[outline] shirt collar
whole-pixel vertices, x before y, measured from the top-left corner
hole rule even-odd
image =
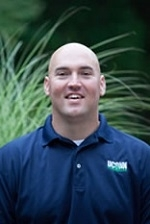
[[[112,142],[112,138],[111,129],[109,125],[108,126],[107,121],[104,115],[100,114],[99,115],[100,124],[97,130],[93,133],[88,138],[92,139],[92,138],[101,140],[102,139],[107,142]],[[43,127],[43,145],[47,145],[52,142],[56,140],[61,140],[63,141],[67,139],[63,137],[54,131],[52,124],[52,115],[49,115],[46,119],[45,123]]]
[[[111,128],[108,124],[106,119],[104,115],[103,114],[99,114],[99,118],[100,124],[96,132],[95,133],[99,139],[102,139],[106,141],[107,142],[112,142],[113,138],[112,140],[112,135]]]
[[[52,115],[49,115],[46,119],[45,123],[43,127],[43,145],[47,145],[51,142],[61,138],[61,136],[55,132],[54,128],[53,130],[52,121]]]

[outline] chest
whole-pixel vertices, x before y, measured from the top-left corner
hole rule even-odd
[[[127,221],[133,219],[134,215],[133,207],[138,210],[139,187],[138,183],[132,169],[130,167],[130,162],[125,159],[121,158],[117,161],[109,155],[105,156],[98,153],[96,156],[88,153],[65,153],[61,156],[54,152],[52,153],[43,155],[41,158],[41,162],[35,159],[29,160],[22,164],[24,167],[20,176],[20,180],[18,190],[18,194],[16,206],[16,212],[18,215],[18,219],[23,219],[30,224],[30,220],[37,220],[37,223],[42,223],[42,220],[47,220],[47,223],[69,223],[69,217],[72,216],[71,220],[76,220],[76,223],[82,222],[75,217],[84,217],[84,224],[88,213],[88,219],[104,220],[104,216],[106,216],[106,220],[113,219],[117,224],[116,220],[120,220],[126,211],[127,216],[124,223],[128,223]]]

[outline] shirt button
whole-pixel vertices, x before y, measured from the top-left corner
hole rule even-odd
[[[78,170],[79,169],[81,168],[81,164],[79,162],[77,165]]]

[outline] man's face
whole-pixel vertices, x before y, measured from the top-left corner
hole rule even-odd
[[[53,110],[53,114],[64,117],[67,116],[74,117],[80,116],[80,117],[92,115],[94,116],[97,114],[98,108],[99,97],[104,94],[105,90],[105,82],[104,78],[100,73],[98,62],[96,56],[88,49],[84,47],[71,45],[64,48],[55,53],[51,61],[49,69],[49,76],[45,78],[45,90],[46,94],[50,96]]]

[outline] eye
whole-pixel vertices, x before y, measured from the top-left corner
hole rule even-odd
[[[82,74],[87,76],[91,74],[90,73],[85,71],[83,72],[82,73]]]
[[[82,76],[88,77],[92,75],[92,71],[90,70],[82,70],[81,73]]]
[[[56,76],[62,78],[64,78],[68,76],[69,74],[69,72],[67,71],[57,71]]]
[[[64,72],[60,72],[56,74],[59,76],[65,76],[67,74]]]

